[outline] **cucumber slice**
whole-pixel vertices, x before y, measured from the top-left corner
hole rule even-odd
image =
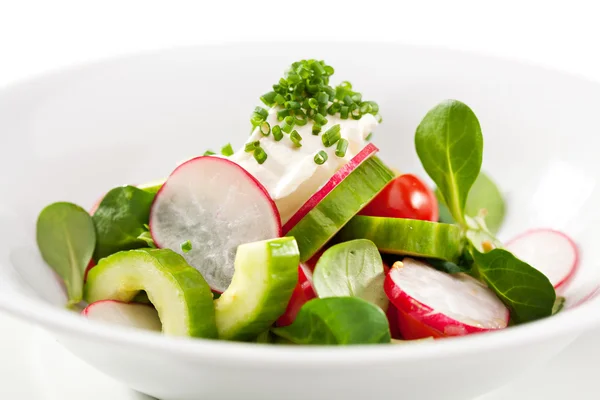
[[[395,176],[376,156],[367,159],[361,164],[344,179],[297,223],[287,234],[296,238],[300,252],[300,261],[304,262],[308,260],[339,231],[342,227],[380,192]]]
[[[463,236],[460,228],[456,225],[409,219],[360,216],[356,216],[339,232],[335,239],[337,243],[361,238],[371,240],[381,252],[409,256],[440,259],[457,262],[462,253],[463,247]]]
[[[168,249],[139,249],[116,253],[99,261],[98,265],[89,271],[84,296],[85,300],[90,303],[102,300],[116,300],[126,302],[132,301],[140,291],[144,291],[156,309],[161,320],[164,333],[168,335],[216,338],[217,334],[212,292],[200,273],[188,264],[182,256]]]
[[[281,238],[240,245],[237,250],[235,261],[235,271],[230,286],[215,303],[217,327],[220,339],[235,340],[253,340],[260,334],[268,329],[285,311],[298,280],[299,253],[296,240],[290,237]]]

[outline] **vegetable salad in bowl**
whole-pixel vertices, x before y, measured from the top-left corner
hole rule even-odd
[[[278,344],[336,345],[392,343],[496,331],[550,316],[559,311],[565,300],[555,292],[570,280],[578,263],[577,245],[561,231],[542,229],[530,231],[505,244],[495,237],[503,222],[506,204],[493,180],[481,171],[484,140],[481,127],[473,110],[459,100],[444,100],[432,108],[415,128],[415,149],[434,187],[417,175],[402,171],[402,160],[383,160],[378,157],[376,129],[383,119],[377,102],[367,99],[348,80],[332,86],[333,67],[315,59],[295,62],[261,99],[251,116],[251,131],[247,142],[235,147],[227,143],[217,152],[209,150],[180,164],[167,178],[143,185],[118,186],[106,193],[90,211],[69,202],[53,203],[41,211],[37,223],[37,242],[44,260],[64,281],[69,300],[68,306],[90,319],[156,331],[169,335]]]

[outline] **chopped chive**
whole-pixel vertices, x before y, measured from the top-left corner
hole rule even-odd
[[[351,90],[352,88],[352,84],[348,81],[343,81],[338,85],[342,88],[347,90]]]
[[[253,113],[250,121],[251,121],[252,126],[255,127],[261,124],[265,119],[259,115],[255,113]]]
[[[312,127],[312,133],[313,135],[317,135],[321,132],[322,126],[316,123],[314,123]]]
[[[281,128],[284,132],[289,133],[291,132],[295,124],[295,118],[290,116],[286,116],[288,117],[285,117]]]
[[[355,93],[355,94],[351,96],[352,101],[356,103],[360,103],[362,100],[362,95],[359,93]]]
[[[327,161],[328,157],[327,153],[326,152],[321,150],[314,156],[314,160],[316,164],[321,165],[323,164]]]
[[[324,75],[326,74],[326,70],[325,69],[320,63],[316,62],[317,63],[313,63],[311,67],[312,67],[313,70],[315,75],[318,76]]]
[[[341,137],[340,128],[341,128],[339,124],[336,124],[327,130],[322,136],[322,142],[325,147],[329,147],[335,144]]]
[[[343,101],[346,106],[351,106],[349,105],[353,104],[353,102],[352,98],[348,95],[346,95],[343,100]]]
[[[340,109],[340,118],[343,119],[348,119],[349,111],[349,107],[347,106],[342,106]]]
[[[279,121],[283,121],[284,119],[290,115],[290,111],[286,109],[281,110],[277,111],[277,117]]]
[[[260,126],[260,131],[264,136],[268,136],[269,135],[271,131],[271,127],[269,123],[265,121]]]
[[[282,88],[287,89],[289,85],[287,80],[283,78],[280,78],[279,83],[279,84]]]
[[[260,147],[260,141],[257,140],[249,143],[246,143],[245,148],[244,147],[245,152],[251,152],[255,150],[256,148]]]
[[[313,117],[314,121],[320,125],[324,125],[328,123],[327,117],[326,119],[322,114],[318,113]]]
[[[261,101],[266,105],[270,107],[275,103],[275,98],[277,95],[278,94],[274,91],[273,91],[266,93],[262,96],[260,98]]]
[[[295,124],[299,126],[303,126],[307,124],[308,120],[308,118],[306,114],[303,110],[297,110],[295,113]]]
[[[300,76],[295,73],[290,73],[287,78],[286,80],[289,86],[290,85],[294,85],[299,83],[302,79]]]
[[[274,136],[275,141],[279,141],[283,138],[283,134],[280,126],[278,125],[276,125],[272,127],[273,138]]]
[[[181,250],[185,253],[187,253],[192,250],[192,245],[190,241],[191,240],[188,240],[180,244]]]
[[[222,147],[221,150],[221,154],[228,157],[234,154],[233,148],[232,147],[230,143],[228,143]]]
[[[319,92],[317,95],[317,100],[319,104],[328,104],[329,100],[329,96],[327,93],[323,92]]]
[[[375,117],[378,123],[381,123],[382,121],[382,116],[379,114],[375,114]]]
[[[366,114],[371,113],[372,109],[372,108],[371,104],[367,103],[362,103],[360,107],[360,111],[362,115]]]
[[[332,88],[328,86],[322,88],[323,91],[328,94],[329,100],[329,101],[333,101],[335,97],[335,90]]]
[[[365,141],[370,141],[373,135],[372,131],[371,133],[370,133],[366,136]]]
[[[326,74],[330,76],[334,74],[334,68],[330,66],[326,65],[324,65],[324,69],[326,73]]]
[[[274,103],[278,105],[282,105],[284,104],[286,100],[285,99],[281,94],[277,93],[274,99]]]
[[[379,112],[379,107],[377,103],[373,101],[372,101],[367,102],[370,104],[371,108],[371,113],[376,114]]]
[[[259,164],[263,164],[266,160],[267,159],[267,155],[265,151],[260,147],[259,147],[255,149],[254,154],[253,154],[255,159]]]
[[[309,108],[315,109],[317,108],[319,104],[317,100],[315,98],[312,98],[308,99],[308,105],[311,107]]]
[[[295,101],[288,101],[284,103],[285,108],[292,110],[296,110],[301,108],[301,104],[299,102]]]
[[[261,107],[256,107],[254,111],[254,114],[258,115],[264,119],[266,119],[268,116],[268,111],[265,109]]]
[[[344,157],[346,153],[348,145],[348,141],[346,139],[342,138],[337,142],[337,144],[335,154],[339,157]]]
[[[334,102],[336,103],[332,103],[331,106],[327,109],[327,113],[330,115],[334,115],[339,112],[341,107],[340,103]]]
[[[360,112],[359,106],[355,103],[353,103],[349,108],[351,117],[356,120],[360,119],[362,116],[362,114]]]
[[[303,65],[302,65],[296,69],[296,73],[303,79],[307,79],[311,75],[311,71],[306,67]]]
[[[206,156],[215,155],[216,153],[210,150],[208,150],[204,152],[203,155]]]
[[[302,146],[301,142],[302,138],[298,132],[296,131],[298,130],[293,130],[290,135],[290,138],[296,147],[300,147]]]

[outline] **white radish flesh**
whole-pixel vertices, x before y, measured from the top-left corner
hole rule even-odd
[[[573,275],[577,267],[579,258],[577,246],[568,236],[561,232],[549,229],[540,229],[530,231],[514,239],[507,243],[506,248],[517,257],[526,262],[544,274],[556,289],[566,283]]]
[[[274,203],[263,186],[240,166],[224,158],[207,156],[192,159],[179,166],[171,175],[157,194],[150,215],[150,231],[158,248],[168,248],[183,255],[187,262],[200,271],[213,290],[220,292],[225,291],[231,282],[234,271],[234,260],[237,247],[241,244],[281,237],[281,224],[279,214]],[[185,254],[182,250],[181,244],[189,240],[193,249]]]
[[[102,300],[88,305],[82,312],[83,315],[92,320],[124,326],[155,331],[161,331],[162,327],[157,311],[150,304],[131,303],[127,303],[111,300]]]

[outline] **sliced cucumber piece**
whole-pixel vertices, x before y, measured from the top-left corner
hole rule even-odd
[[[343,180],[293,227],[286,235],[296,237],[300,251],[300,261],[303,262],[308,260],[326,243],[355,215],[379,193],[395,176],[377,157],[371,157],[362,163]]]
[[[299,250],[295,239],[291,237],[280,238],[240,245],[237,250],[235,261],[235,271],[230,285],[215,303],[217,328],[220,339],[235,340],[253,340],[260,334],[268,329],[285,311],[298,280]]]
[[[89,271],[84,296],[85,300],[90,303],[102,300],[116,300],[126,302],[132,301],[141,291],[145,291],[149,299],[156,309],[161,320],[164,333],[169,335],[216,338],[217,334],[212,292],[200,273],[188,264],[182,256],[168,249],[140,249],[116,253],[99,261],[98,265]]]
[[[371,240],[381,252],[409,256],[440,259],[457,262],[462,253],[463,247],[463,236],[460,228],[456,225],[409,219],[360,216],[356,216],[339,232],[335,239],[336,243],[360,238]]]

